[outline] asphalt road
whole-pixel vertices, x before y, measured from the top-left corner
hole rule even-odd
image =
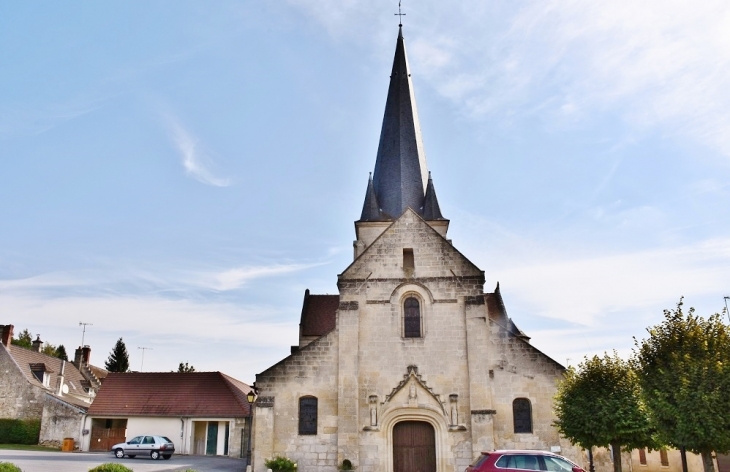
[[[222,457],[198,456],[175,455],[169,460],[154,460],[138,457],[134,459],[117,459],[110,453],[71,453],[36,451],[0,450],[0,462],[12,462],[26,472],[86,472],[91,468],[104,463],[113,462],[120,463],[136,472],[153,472],[195,470],[199,472],[240,472],[245,471],[245,460]]]

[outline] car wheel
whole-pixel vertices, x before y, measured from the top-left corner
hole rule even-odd
[[[119,448],[114,451],[116,457],[121,459],[122,458],[124,457],[124,453],[123,449]]]
[[[171,458],[171,454],[164,454],[163,457],[163,459],[168,460]]]
[[[159,451],[152,451],[150,455],[152,460],[156,460],[159,459],[160,455]]]
[[[134,457],[135,459],[136,455],[128,455],[128,457],[133,459]]]

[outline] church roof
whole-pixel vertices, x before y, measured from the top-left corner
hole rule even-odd
[[[157,416],[226,417],[247,417],[249,412],[249,405],[245,395],[251,390],[249,386],[220,372],[192,372],[188,373],[168,372],[136,372],[134,373],[109,373],[90,408],[87,414],[97,416]]]
[[[336,322],[336,315],[339,305],[339,295],[311,295],[307,288],[304,298],[300,324],[301,336],[321,336],[335,328]]]
[[[368,183],[368,189],[362,215],[360,221],[384,221],[398,218],[409,206],[421,216],[425,216],[425,199],[429,176],[409,67],[401,27],[399,31],[389,86],[372,184]],[[429,205],[438,209],[435,193],[433,190]],[[436,219],[442,219],[439,209]]]

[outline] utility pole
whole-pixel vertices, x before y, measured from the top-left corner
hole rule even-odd
[[[143,352],[142,353],[142,359],[140,372],[142,372],[143,371],[143,367],[145,350],[153,350],[153,348],[147,347],[138,347],[139,350],[140,348]]]
[[[730,310],[728,310],[728,300],[730,300],[730,296],[724,296],[724,300],[726,307],[726,314],[728,315],[729,321],[730,319]]]
[[[79,322],[79,326],[83,326],[82,337],[81,347],[83,348],[84,346],[84,341],[86,326],[94,326],[91,323]]]

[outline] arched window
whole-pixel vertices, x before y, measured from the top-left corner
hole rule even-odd
[[[514,433],[532,433],[532,418],[530,401],[526,398],[518,398],[513,401],[513,411]]]
[[[306,397],[300,397],[299,402],[299,435],[317,435],[318,398],[306,395]]]
[[[416,338],[421,337],[421,322],[420,305],[418,299],[409,296],[404,303],[404,337],[409,338]]]

